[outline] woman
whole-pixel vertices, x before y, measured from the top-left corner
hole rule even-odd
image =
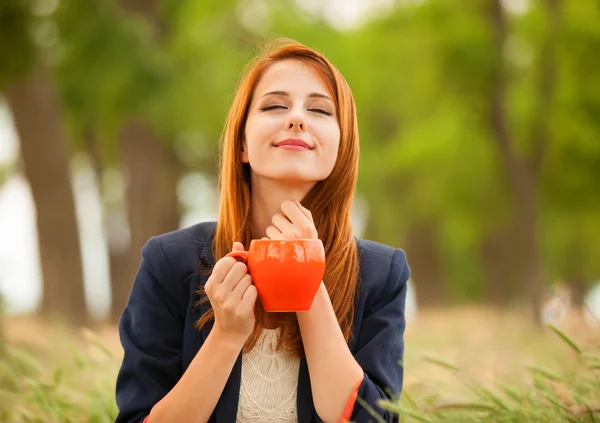
[[[221,192],[218,222],[201,224],[150,239],[142,251],[142,262],[118,328],[125,353],[116,388],[119,411],[117,422],[307,422],[370,421],[374,412],[390,422],[396,418],[378,405],[378,401],[401,391],[406,282],[410,272],[403,251],[353,237],[350,214],[358,169],[359,144],[355,106],[351,91],[343,77],[322,55],[298,43],[289,42],[258,57],[241,82],[231,108],[224,131],[221,160]],[[266,313],[261,306],[246,266],[225,254],[245,248],[253,238],[288,239],[321,238],[328,260],[324,279],[309,311],[294,313]],[[199,264],[211,272],[197,271]]]

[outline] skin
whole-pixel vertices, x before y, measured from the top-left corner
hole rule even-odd
[[[338,422],[353,389],[363,378],[363,371],[352,355],[347,345],[337,319],[325,285],[322,282],[311,307],[307,312],[296,312],[299,324],[307,361],[312,391],[313,401],[317,413],[324,422]],[[272,220],[272,225],[267,228],[270,239],[317,239],[318,235],[310,212],[297,201],[284,201],[281,206],[281,213],[275,214]],[[335,356],[335,360],[330,359]]]
[[[328,177],[334,167],[340,143],[340,130],[331,94],[323,83],[309,67],[296,60],[286,60],[274,64],[267,70],[256,87],[250,106],[243,145],[242,161],[250,164],[252,196],[251,202],[254,238],[285,239],[317,239],[318,235],[311,213],[298,202],[317,182]],[[245,265],[227,257],[218,261],[204,288],[215,312],[215,324],[206,341],[177,385],[152,410],[150,417],[152,423],[164,421],[206,422],[212,414],[239,353],[252,331],[255,323],[254,309],[257,293]],[[324,422],[337,422],[354,387],[363,378],[363,371],[350,352],[342,333],[325,286],[322,282],[310,310],[297,314],[307,360],[316,412]],[[288,149],[275,146],[281,141],[290,138],[301,139],[308,145],[308,149]],[[231,250],[243,250],[243,245],[235,243]]]
[[[317,182],[326,178],[331,172],[335,164],[339,147],[340,133],[334,102],[326,87],[310,68],[295,60],[286,60],[274,64],[265,73],[256,87],[250,106],[245,131],[244,148],[242,154],[242,161],[250,164],[251,170],[252,206],[253,226],[255,238],[270,236],[266,232],[273,216],[281,212],[283,201],[303,198]],[[312,148],[308,151],[292,151],[274,147],[273,144],[288,138],[299,138],[307,142]],[[289,95],[273,94],[269,93],[282,91]],[[311,97],[312,93],[321,97]]]

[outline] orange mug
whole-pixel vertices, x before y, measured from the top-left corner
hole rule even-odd
[[[242,251],[232,252],[227,255],[247,264],[251,276],[256,287],[264,309],[269,312],[292,312],[309,310],[323,278],[325,267],[325,255],[322,241],[318,239],[298,239],[294,240],[252,240],[248,251]]]

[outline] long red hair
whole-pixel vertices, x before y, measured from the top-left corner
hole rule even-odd
[[[354,304],[358,281],[358,255],[351,222],[351,210],[358,172],[359,139],[355,103],[349,86],[338,70],[321,54],[299,43],[289,40],[281,40],[266,49],[250,63],[239,85],[226,121],[221,145],[220,190],[220,203],[217,227],[212,247],[215,261],[230,253],[234,241],[242,242],[247,249],[252,239],[249,165],[242,162],[241,156],[245,125],[255,87],[268,67],[276,62],[290,59],[299,60],[313,69],[329,90],[335,103],[340,131],[340,142],[337,160],[331,173],[325,180],[318,182],[301,202],[311,212],[319,235],[324,245],[326,258],[325,284],[342,331],[348,342],[351,335],[354,312]],[[294,313],[286,314],[274,313],[271,317],[279,322],[282,329],[279,346],[300,357],[304,356],[299,327]],[[249,351],[255,344],[261,332],[265,311],[257,300],[255,329],[245,344],[244,351]],[[211,308],[195,323],[198,329],[215,316]],[[207,301],[205,295],[200,301]]]

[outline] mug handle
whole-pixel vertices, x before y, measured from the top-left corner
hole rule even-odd
[[[249,252],[247,251],[235,251],[227,254],[226,253],[226,257],[232,257],[236,259],[239,262],[247,263],[248,262],[248,258]]]

